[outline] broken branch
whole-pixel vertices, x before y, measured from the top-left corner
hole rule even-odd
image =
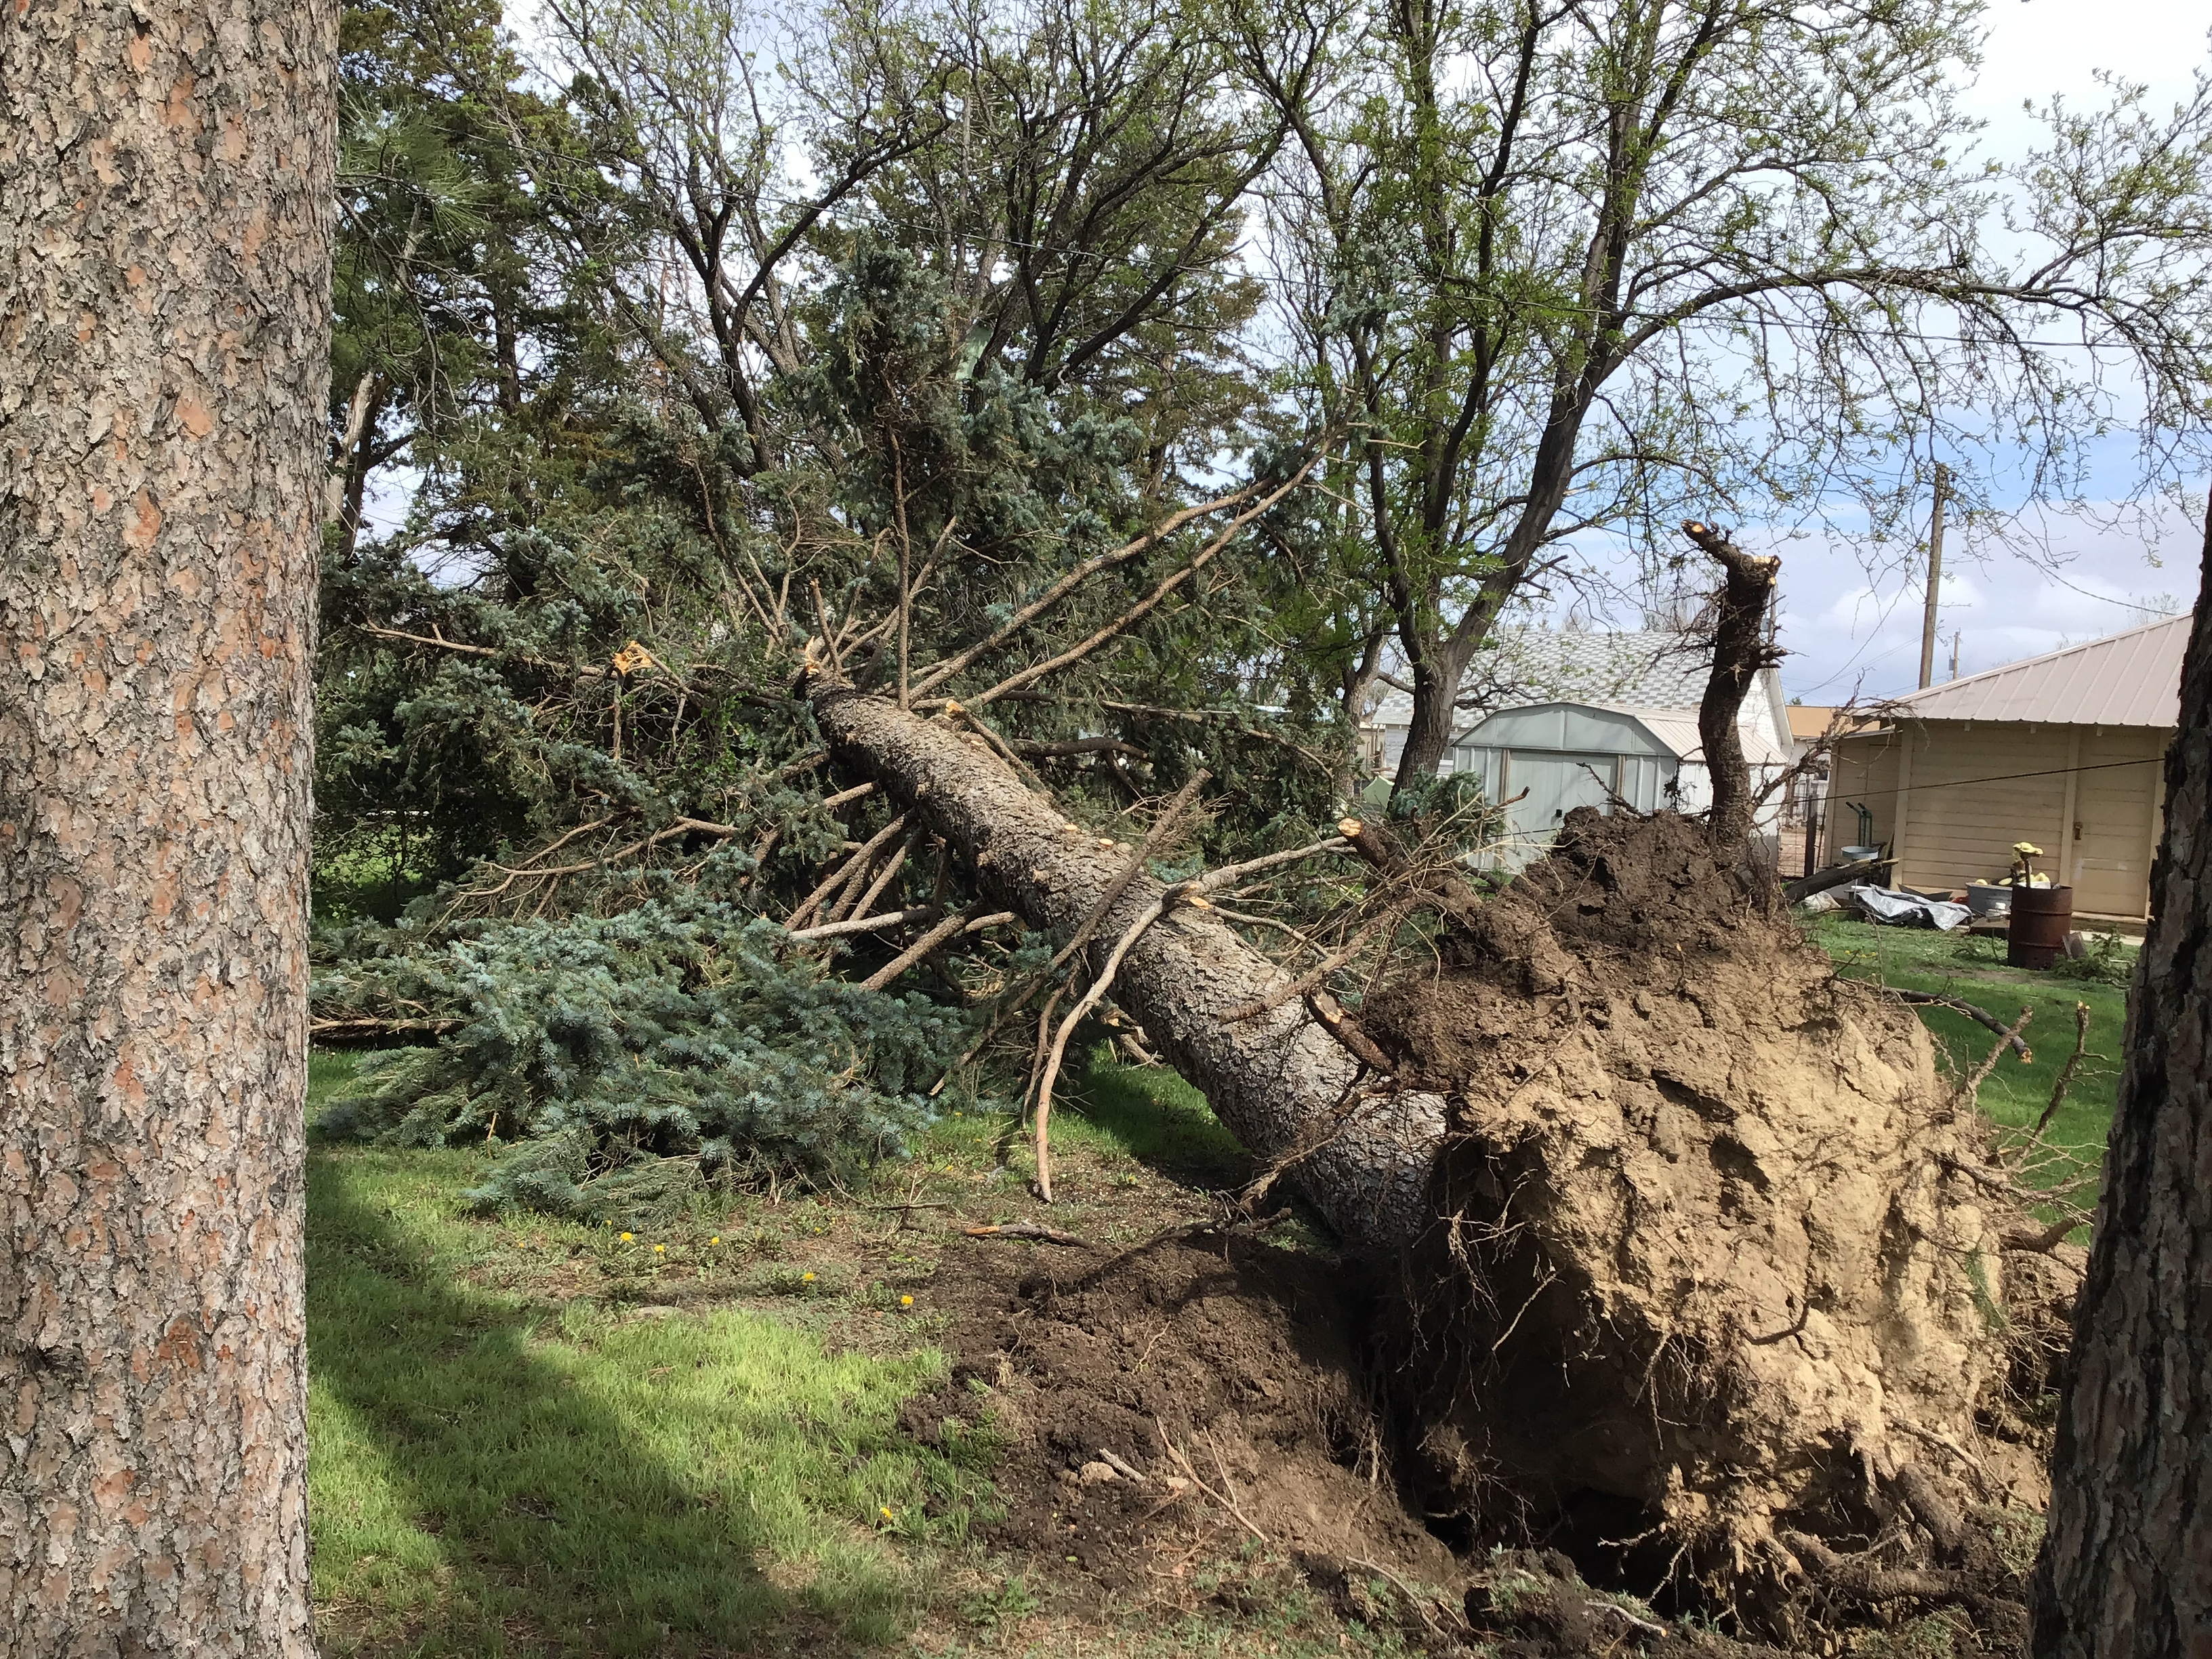
[[[1286,482],[1236,518],[1184,566],[1161,581],[1142,600],[1073,647],[1018,672],[967,701],[973,707],[981,707],[1001,696],[1027,686],[1078,661],[1127,631],[1200,571],[1254,520],[1270,510],[1300,484],[1322,456],[1318,450]]]
[[[915,921],[933,918],[940,914],[935,906],[926,905],[895,912],[886,912],[874,916],[852,917],[808,928],[787,932],[787,938],[793,942],[810,941],[886,929]]]
[[[1041,597],[1023,607],[988,638],[928,668],[913,684],[909,696],[922,696],[1009,640],[1023,628],[1090,578],[1129,561],[1190,522],[1248,499],[1255,485],[1249,485],[1175,514],[1127,544],[1086,561],[1054,583]]]
[[[1054,1228],[1029,1222],[965,1227],[962,1230],[963,1236],[973,1238],[995,1237],[1022,1238],[1065,1246],[1088,1247],[1089,1241]]]
[[[1135,940],[1165,909],[1170,900],[1164,896],[1141,910],[1117,941],[1088,990],[1060,1023],[1053,1038],[1040,1080],[1036,1109],[1035,1137],[1037,1183],[1042,1201],[1052,1203],[1048,1147],[1048,1122],[1052,1088],[1061,1062],[1066,1043],[1076,1027],[1109,988],[1127,951]]]
[[[2087,1003],[2077,1001],[2075,1008],[2077,1032],[2075,1048],[2057,1074],[2049,1100],[2031,1131],[2031,1141],[2039,1141],[2064,1100],[2075,1075],[2085,1055],[2091,1010]]]
[[[975,912],[981,908],[981,902],[965,913],[942,920],[897,957],[863,981],[863,989],[881,990],[956,935],[977,932],[1017,921],[1012,911],[978,916]]]
[[[1892,988],[1890,994],[1899,1000],[1911,1006],[1941,1006],[1973,1019],[1993,1033],[2006,1037],[2024,1064],[2033,1060],[2032,1050],[2019,1036],[2016,1028],[2008,1028],[1999,1018],[1977,1006],[1957,998],[1938,994]]]

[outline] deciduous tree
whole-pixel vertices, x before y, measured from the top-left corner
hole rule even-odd
[[[1352,574],[1388,619],[1414,702],[1400,784],[1432,774],[1453,733],[1462,677],[1515,597],[1546,574],[1588,574],[1571,540],[1598,533],[1640,541],[1654,579],[1680,562],[1672,524],[1731,504],[1754,521],[1792,503],[1857,498],[1882,521],[1908,501],[1929,445],[1994,444],[2041,495],[2070,489],[2078,443],[2118,412],[2196,421],[2203,337],[2204,181],[2212,167],[2212,90],[2154,115],[2125,88],[2104,112],[2051,111],[2047,148],[2012,167],[1984,157],[1956,97],[1978,53],[1974,0],[1381,0],[1339,21],[1334,0],[1249,9],[1248,73],[1296,133],[1273,198],[1288,320],[1313,404],[1364,435]],[[1327,68],[1292,84],[1271,64],[1285,33],[1328,35]]]

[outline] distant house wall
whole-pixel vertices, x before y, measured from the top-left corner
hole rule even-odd
[[[1857,839],[1857,819],[1849,803],[1863,802],[1875,811],[1874,841],[1888,843],[1899,860],[1895,881],[1934,890],[2001,877],[2011,862],[2013,844],[2025,839],[2045,850],[2039,866],[2075,888],[2074,906],[2078,914],[2141,918],[2148,906],[2149,857],[2155,845],[2160,797],[2159,763],[2172,732],[2157,729],[1984,721],[1915,720],[1838,743],[1829,793],[1828,857]]]
[[[1901,740],[1895,730],[1883,729],[1838,741],[1833,750],[1827,792],[1825,861],[1831,864],[1840,860],[1842,848],[1860,843],[1863,834],[1867,844],[1886,844],[1894,839],[1897,823],[1897,780]],[[1872,813],[1870,830],[1863,830],[1856,805],[1864,805]]]

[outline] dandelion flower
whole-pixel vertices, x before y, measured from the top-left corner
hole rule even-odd
[[[665,1253],[666,1248],[664,1243],[656,1243],[653,1248],[656,1254]]]
[[[634,1235],[629,1231],[623,1231],[619,1236],[621,1242],[631,1242]]]
[[[721,1242],[720,1237],[718,1235],[710,1237],[710,1244],[714,1245],[719,1245]]]
[[[892,1510],[888,1506],[879,1506],[879,1513],[882,1518],[886,1521],[895,1521],[896,1517]]]
[[[900,1301],[902,1307],[909,1307],[913,1305],[913,1297],[909,1294],[901,1296]]]
[[[817,1277],[814,1273],[808,1271],[802,1273],[802,1282],[813,1282]]]

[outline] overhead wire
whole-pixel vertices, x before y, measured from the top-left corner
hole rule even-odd
[[[2084,772],[2132,767],[2161,765],[2163,757],[2142,757],[2132,760],[2092,763],[1966,779],[1926,781],[1916,777],[1910,784],[1885,789],[1856,789],[1849,793],[1862,798],[1877,798],[1901,793],[2046,777],[2062,777]],[[1835,775],[1832,766],[1829,776],[1832,799],[1842,799],[1834,790]],[[1872,733],[1851,733],[1837,739],[1842,741],[1875,735]]]

